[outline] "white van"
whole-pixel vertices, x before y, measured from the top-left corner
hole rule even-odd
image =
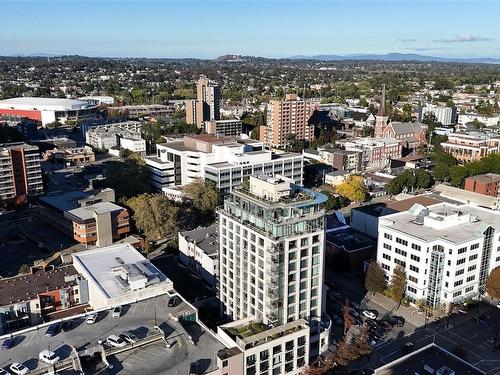
[[[43,350],[43,351],[39,353],[39,360],[45,363],[53,365],[53,364],[57,363],[60,359],[61,358],[54,353],[54,352],[47,350]]]

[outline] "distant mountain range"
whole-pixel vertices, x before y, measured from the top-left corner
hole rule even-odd
[[[471,63],[489,63],[496,64],[500,63],[500,58],[465,58],[443,57],[439,57],[416,54],[392,53],[386,54],[360,54],[338,55],[317,55],[311,56],[297,55],[288,57],[288,59],[295,60],[308,60],[331,61],[365,60],[384,61],[408,61],[431,62],[448,62]]]

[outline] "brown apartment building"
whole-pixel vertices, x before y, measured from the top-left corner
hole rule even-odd
[[[86,245],[95,245],[99,247],[111,245],[113,241],[122,238],[128,234],[130,230],[129,223],[129,213],[126,209],[111,202],[100,202],[87,206],[74,209],[65,213],[65,217],[72,221],[73,238],[77,241]]]
[[[6,144],[0,144],[0,199],[7,200],[21,196],[38,195],[43,193],[43,185],[39,151],[38,147],[29,145],[22,143],[10,143]]]
[[[287,137],[289,134],[293,135],[298,139],[310,141],[314,139],[314,125],[308,123],[314,109],[313,105],[308,101],[299,99],[296,94],[287,94],[284,100],[276,100],[271,102],[267,108],[267,126],[260,128],[260,140],[266,144],[266,145],[280,147],[286,146],[287,142]]]
[[[490,174],[486,174],[468,177],[465,181],[464,189],[468,191],[474,192],[485,195],[493,196],[495,197],[499,195],[500,179],[500,174]]]
[[[211,81],[205,76],[201,76],[197,82],[197,100],[188,100],[185,102],[186,110],[186,122],[189,124],[196,124],[199,128],[203,127],[205,121],[212,121],[220,119],[220,88],[215,82]]]

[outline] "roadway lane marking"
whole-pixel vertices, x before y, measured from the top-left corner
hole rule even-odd
[[[447,332],[450,333],[452,335],[453,335],[458,338],[466,342],[470,345],[472,346],[470,347],[477,347],[478,345],[458,335],[452,332]],[[479,348],[480,350],[484,351],[483,349]]]
[[[134,317],[135,311],[137,308],[137,303],[135,303],[133,309],[132,314],[131,312],[132,317]]]
[[[28,346],[31,341],[34,337],[36,333],[36,331],[34,332],[33,333],[30,338],[25,344],[25,346]]]
[[[147,307],[149,302],[149,300],[146,300],[146,304],[145,304],[143,312],[146,312]]]
[[[160,358],[164,357],[148,350],[144,349],[142,349],[141,352],[148,353],[146,354],[152,355],[159,358]]]
[[[479,334],[474,334],[476,335],[472,335],[471,338],[475,338],[479,336]]]
[[[437,334],[437,336],[450,342],[457,346],[461,344],[446,337],[440,334]],[[467,348],[466,349],[468,352],[469,353],[475,356],[481,360],[485,359],[481,356],[477,354],[471,350]],[[474,344],[473,346],[475,346]]]

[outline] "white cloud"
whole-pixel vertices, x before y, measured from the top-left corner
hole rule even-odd
[[[445,38],[435,39],[434,42],[451,43],[461,43],[474,42],[489,41],[494,40],[491,38],[478,36],[476,35],[467,34],[463,34],[450,38]]]

